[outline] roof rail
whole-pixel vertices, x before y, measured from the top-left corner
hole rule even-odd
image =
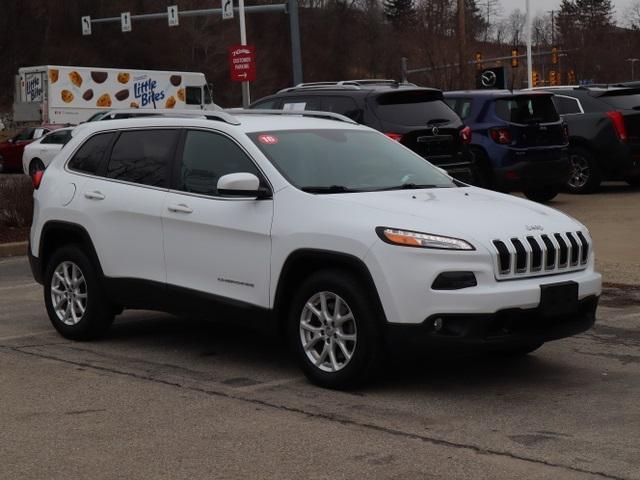
[[[295,86],[282,89],[277,93],[282,93],[307,89],[343,89],[360,90],[362,86],[373,85],[388,85],[392,86],[409,85],[414,85],[407,83],[401,83],[393,79],[358,79],[354,80],[334,81],[319,82],[301,83]]]
[[[231,115],[271,115],[294,116],[303,116],[320,118],[339,121],[357,125],[358,123],[352,119],[343,115],[331,112],[308,110],[294,111],[296,110],[283,110],[261,109],[227,109],[226,112]]]
[[[130,115],[130,117],[197,117],[221,121],[234,125],[240,125],[240,122],[234,117],[221,109],[219,110],[164,109],[140,109],[132,108],[130,109],[116,109],[107,111],[105,116],[114,115]]]

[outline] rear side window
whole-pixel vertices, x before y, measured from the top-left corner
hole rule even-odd
[[[462,119],[468,118],[471,112],[472,100],[465,98],[449,98],[445,100],[445,101],[449,107],[453,109],[458,116]]]
[[[273,99],[271,99],[261,102],[257,104],[250,108],[257,109],[276,109],[278,104],[280,100],[277,98]]]
[[[333,96],[331,97],[324,97],[322,103],[322,110],[324,111],[337,113],[348,117],[356,121],[360,121],[362,116],[362,111],[358,107],[356,103],[352,98],[337,96]]]
[[[92,174],[96,174],[99,168],[100,163],[112,140],[115,134],[111,132],[94,135],[90,138],[80,147],[67,166],[72,170]]]
[[[122,132],[114,144],[108,164],[106,176],[114,179],[151,186],[162,187],[166,186],[167,165],[172,157],[178,133],[176,130],[139,130]]]
[[[209,132],[192,130],[187,132],[179,174],[178,188],[182,191],[208,195],[217,195],[217,182],[220,177],[232,173],[252,173],[259,176],[257,168],[241,148],[232,140],[220,134]]]
[[[293,98],[283,99],[283,105],[282,109],[286,111],[299,111],[310,110],[317,111],[322,109],[321,101],[321,97],[297,97]]]
[[[577,99],[570,97],[565,96],[561,96],[555,95],[553,101],[556,106],[557,110],[560,115],[564,115],[577,114],[582,113],[579,102]]]
[[[422,125],[426,125],[430,123],[459,122],[457,115],[440,97],[432,92],[409,91],[407,92],[394,92],[390,94],[384,94],[377,98],[376,115],[383,121],[399,125],[415,126]]]
[[[513,123],[518,123],[522,124],[555,122],[559,120],[559,115],[553,103],[551,96],[543,95],[537,96],[520,96],[496,100],[495,105],[496,115],[503,120]]]

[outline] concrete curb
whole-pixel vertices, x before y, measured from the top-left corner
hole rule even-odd
[[[26,256],[28,247],[28,242],[24,241],[22,242],[16,242],[10,243],[0,244],[0,258],[18,256]]]

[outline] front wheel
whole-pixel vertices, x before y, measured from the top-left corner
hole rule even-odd
[[[96,338],[104,334],[114,319],[114,309],[104,296],[98,277],[97,271],[85,253],[79,246],[69,245],[56,251],[49,262],[45,276],[44,292],[45,296],[45,303],[50,320],[55,329],[64,337],[77,340],[86,340]]]
[[[512,357],[522,357],[527,355],[539,349],[543,344],[543,342],[533,342],[516,347],[501,349],[495,352],[496,353],[501,356]]]
[[[559,187],[548,186],[535,189],[528,189],[523,192],[526,197],[530,200],[542,203],[548,202],[557,196],[559,192]]]
[[[361,282],[348,272],[337,270],[328,270],[314,273],[300,286],[291,304],[288,327],[289,340],[304,373],[311,382],[323,387],[337,389],[346,389],[353,388],[365,382],[375,373],[382,355],[382,345],[379,328],[380,319],[369,293],[361,287]]]

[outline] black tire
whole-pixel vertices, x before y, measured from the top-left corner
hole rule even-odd
[[[295,354],[304,373],[311,382],[322,387],[342,390],[355,388],[365,383],[376,373],[383,357],[383,349],[380,330],[381,316],[376,307],[371,294],[362,287],[362,282],[348,271],[338,270],[323,270],[315,273],[305,280],[294,295],[289,312],[287,328],[287,334],[290,345]],[[347,305],[353,314],[357,336],[351,358],[341,369],[331,372],[321,370],[307,355],[302,342],[300,324],[304,309],[308,301],[322,292],[328,292],[339,296]],[[321,340],[318,347],[326,348]]]
[[[541,203],[545,203],[548,202],[557,196],[560,190],[560,187],[552,186],[549,186],[536,189],[525,189],[523,192],[526,197],[530,200]]]
[[[625,178],[625,181],[631,186],[636,187],[640,187],[640,175],[636,175],[638,176],[630,176]]]
[[[602,172],[595,158],[591,152],[585,148],[581,147],[570,147],[569,152],[570,175],[566,185],[568,192],[576,194],[585,194],[597,191],[602,181]]]
[[[60,334],[66,338],[76,340],[88,340],[98,338],[106,332],[113,321],[115,309],[106,298],[100,283],[97,270],[81,247],[77,245],[67,245],[55,251],[47,265],[44,281],[44,290],[45,304],[51,323]],[[56,269],[65,262],[70,262],[76,265],[79,269],[84,279],[84,286],[82,290],[86,295],[85,311],[76,323],[72,325],[65,323],[59,317],[54,308],[52,294],[52,284]]]
[[[516,347],[501,349],[496,351],[495,353],[501,356],[512,357],[520,357],[525,356],[539,349],[545,342],[534,342]]]
[[[46,167],[45,166],[41,159],[37,158],[35,158],[30,162],[29,167],[29,175],[32,176],[38,171],[44,171]]]

